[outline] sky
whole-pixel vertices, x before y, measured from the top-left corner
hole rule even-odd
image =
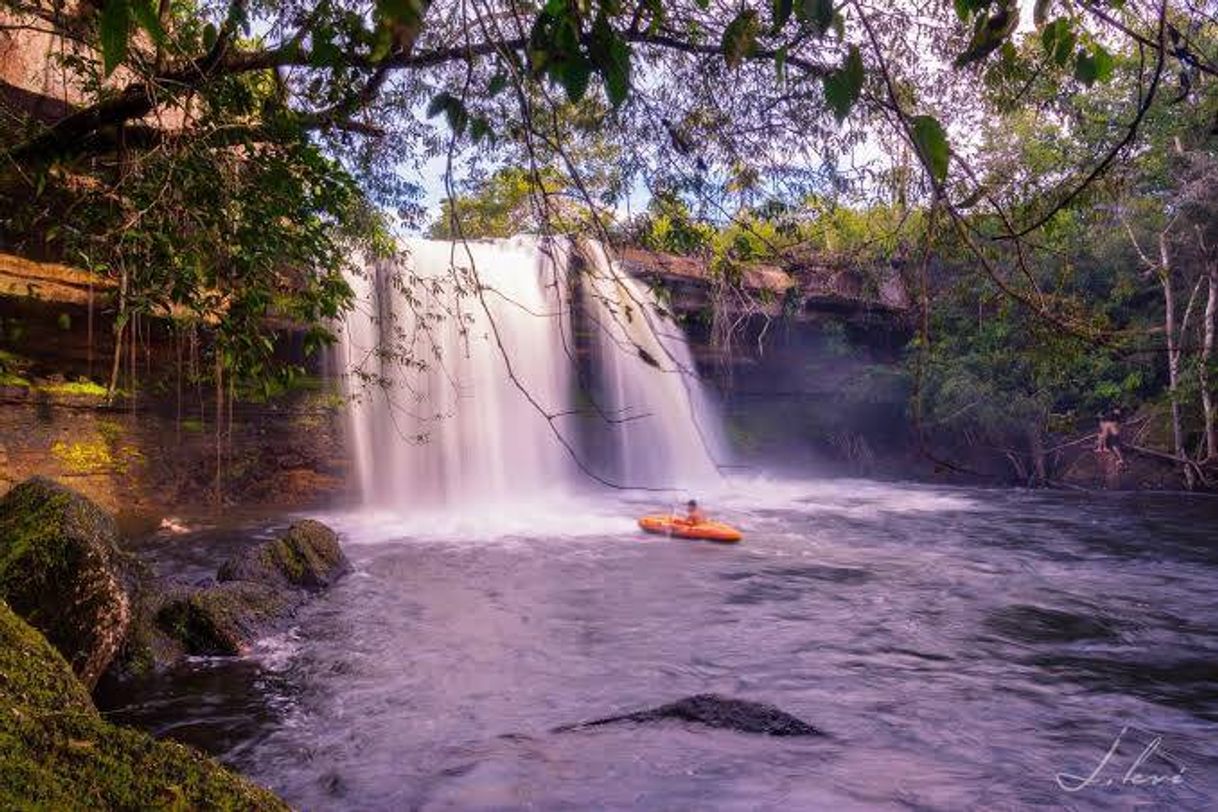
[[[417,235],[423,232],[439,217],[441,204],[447,195],[444,180],[444,174],[447,163],[446,156],[440,155],[428,160],[423,166],[419,174],[407,173],[407,179],[419,183],[423,191],[423,197],[420,204],[426,208],[427,214],[420,228],[402,229],[405,234]],[[627,199],[618,206],[617,212],[620,219],[645,210],[650,198],[649,192],[642,180],[636,180]],[[857,148],[852,155],[843,157],[842,164],[864,165],[878,159],[881,155],[875,143],[870,140]],[[1036,0],[1019,0],[1020,10],[1020,22],[1017,31],[1025,34],[1034,28],[1033,11]]]

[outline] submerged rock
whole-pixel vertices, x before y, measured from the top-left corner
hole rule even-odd
[[[299,596],[259,583],[236,581],[196,590],[166,600],[155,614],[158,627],[173,640],[181,644],[186,653],[194,655],[229,656],[245,653],[255,639],[265,633],[287,615],[300,603]]]
[[[777,736],[821,736],[825,734],[811,725],[771,705],[709,694],[700,694],[654,708],[628,714],[612,716],[558,728],[553,732],[562,732],[623,722],[643,723],[667,720],[675,720],[734,730],[741,732]]]
[[[287,587],[317,590],[330,586],[340,577],[350,571],[350,565],[339,544],[337,535],[329,527],[315,520],[304,520],[293,523],[281,537],[264,542],[244,551],[223,564],[216,577],[221,582],[240,581],[255,582],[277,587]]]
[[[83,685],[74,676],[67,662],[40,634],[15,615],[4,601],[0,601],[0,746],[0,804],[1,808],[62,809],[246,809],[287,810],[287,806],[270,792],[225,769],[215,761],[181,744],[157,741],[146,734],[106,723],[96,711]]]
[[[117,525],[109,514],[81,494],[46,478],[36,477],[15,486],[0,501],[0,594],[14,611],[42,633],[68,661],[79,679],[91,689],[124,642],[132,615],[127,583],[134,572],[135,562],[117,549]]]

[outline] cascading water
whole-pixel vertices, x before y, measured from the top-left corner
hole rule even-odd
[[[374,264],[352,281],[359,303],[341,330],[352,449],[364,502],[386,508],[441,508],[451,505],[499,503],[542,496],[589,478],[626,487],[686,488],[718,478],[713,456],[719,449],[717,421],[694,373],[689,350],[677,327],[660,323],[649,291],[615,267],[598,244],[583,250],[582,273],[572,274],[573,247],[565,241],[519,236],[509,240],[456,243],[420,240],[408,242],[404,262]],[[571,325],[576,313],[586,326],[578,337]],[[570,292],[580,291],[576,308]]]
[[[691,487],[711,481],[718,475],[716,461],[722,459],[723,444],[718,419],[697,376],[690,350],[680,327],[658,310],[651,292],[640,282],[617,269],[599,243],[586,245],[587,272],[582,276],[581,301],[587,324],[593,373],[589,388],[603,411],[604,425],[610,437],[609,450],[600,461],[614,480],[648,488]]]

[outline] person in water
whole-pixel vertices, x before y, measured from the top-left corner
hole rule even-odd
[[[691,499],[687,502],[686,507],[687,511],[685,519],[686,523],[691,525],[700,524],[706,521],[706,516],[699,507],[696,500]]]
[[[1096,453],[1101,453],[1112,452],[1118,464],[1122,468],[1125,463],[1121,450],[1120,427],[1122,414],[1119,407],[1115,407],[1099,415],[1099,429],[1097,433]]]

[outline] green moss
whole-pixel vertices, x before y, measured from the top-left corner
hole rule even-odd
[[[112,444],[116,444],[122,439],[124,432],[122,424],[111,420],[99,419],[96,424],[96,431],[105,441]]]
[[[83,396],[101,398],[107,397],[108,391],[104,386],[83,378],[76,381],[46,384],[41,384],[36,387],[38,391],[54,395],[75,396]]]
[[[31,386],[30,382],[26,379],[16,374],[8,372],[0,372],[0,386],[5,386],[27,388]]]
[[[88,441],[67,443],[62,441],[55,441],[51,450],[53,456],[58,460],[72,473],[93,473],[111,470],[117,465],[110,449],[110,445],[103,440]]]
[[[0,596],[62,652],[85,682],[91,685],[101,673],[125,632],[127,599],[121,583],[125,579],[130,560],[116,548],[117,529],[112,517],[85,497],[50,480],[35,477],[15,487],[0,500]]]
[[[233,810],[288,809],[272,794],[223,768],[213,760],[182,745],[156,741],[144,733],[107,724],[92,706],[88,696],[58,653],[0,600],[0,719],[0,807],[23,809],[213,809]]]
[[[29,388],[31,384],[25,376],[30,365],[30,360],[8,351],[0,350],[0,386]]]
[[[292,583],[299,583],[305,576],[308,564],[305,554],[298,546],[291,543],[287,539],[281,538],[265,546],[259,554],[259,561],[271,570],[279,570],[285,573]]]
[[[243,582],[229,582],[196,591],[168,601],[161,607],[156,616],[157,625],[168,636],[182,645],[188,653],[202,655],[235,655],[241,653],[252,639],[291,608],[291,597],[263,584]]]
[[[72,473],[83,474],[113,471],[125,474],[131,465],[143,460],[143,454],[136,446],[121,443],[124,431],[120,423],[100,419],[96,425],[97,435],[96,439],[72,442],[56,441],[51,448],[52,455],[57,459]]]
[[[8,581],[27,578],[25,562],[49,564],[56,569],[75,563],[61,559],[65,554],[62,539],[67,510],[72,500],[71,492],[59,488],[27,487],[23,484],[9,491],[0,503],[0,539],[6,543],[0,546],[0,592]]]

